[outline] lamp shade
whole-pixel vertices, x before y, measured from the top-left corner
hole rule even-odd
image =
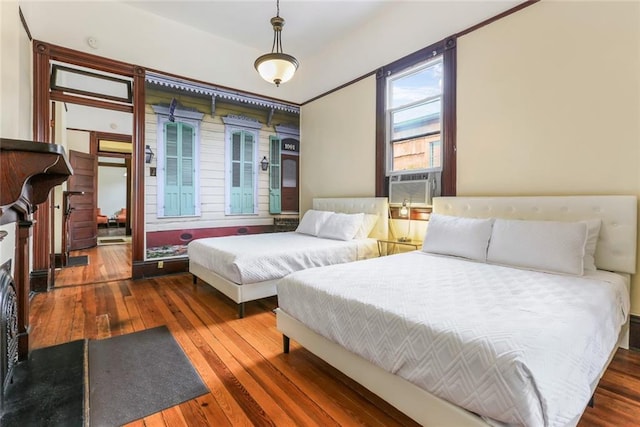
[[[293,56],[283,53],[268,53],[257,58],[254,65],[261,77],[268,82],[273,83],[277,86],[290,80],[293,76],[298,67],[298,62]]]

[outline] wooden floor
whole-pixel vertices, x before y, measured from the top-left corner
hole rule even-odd
[[[85,284],[90,284],[131,278],[131,243],[123,244],[103,245],[92,248],[70,252],[70,256],[74,257],[79,256],[88,256],[88,264],[84,266],[75,266],[62,268],[56,270],[54,286],[57,288]]]
[[[362,425],[381,426],[410,426],[416,423],[293,342],[291,354],[282,354],[281,334],[275,329],[275,297],[247,304],[245,319],[236,319],[236,305],[205,284],[193,285],[189,274],[181,274],[137,281],[126,280],[63,288],[34,296],[31,307],[31,349],[38,348],[84,338],[96,339],[128,333],[166,324],[209,388],[211,393],[129,424],[133,426],[227,426],[257,425],[296,426]],[[637,426],[640,419],[640,354],[620,349],[595,394],[596,408],[588,408],[579,426]]]

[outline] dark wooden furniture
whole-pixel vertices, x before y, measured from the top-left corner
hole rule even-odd
[[[46,201],[51,189],[67,180],[72,173],[64,148],[58,145],[19,140],[0,138],[0,203],[0,225],[15,223],[15,234],[14,280],[16,285],[18,325],[18,356],[21,361],[27,357],[29,349],[28,339],[29,327],[29,238],[31,234],[32,216],[38,205]]]

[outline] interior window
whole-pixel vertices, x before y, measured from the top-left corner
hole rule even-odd
[[[407,172],[426,172],[442,169],[441,131],[442,113],[442,88],[443,78],[442,55],[400,72],[392,75],[387,80],[387,99],[386,114],[389,125],[387,129],[388,153],[388,174]]]
[[[417,180],[423,181],[428,180],[432,196],[456,196],[456,37],[450,37],[406,56],[377,70],[376,117],[376,197],[389,196],[389,183]]]

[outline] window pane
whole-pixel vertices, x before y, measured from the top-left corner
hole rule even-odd
[[[178,164],[176,158],[166,158],[166,185],[178,185]]]
[[[240,187],[240,164],[238,163],[233,163],[232,166],[232,187]]]
[[[413,136],[440,131],[441,127],[441,100],[439,98],[435,100],[392,112],[391,114],[392,130],[391,139],[396,140]]]
[[[177,124],[173,123],[167,123],[166,128],[166,155],[173,157],[177,156],[178,152],[177,151]]]
[[[296,178],[296,171],[297,161],[290,159],[285,159],[282,166],[283,168],[283,181],[282,186],[288,188],[292,188],[297,186]]]
[[[232,160],[235,161],[240,161],[241,145],[241,137],[240,133],[234,133],[232,137]]]
[[[249,135],[245,135],[244,152],[244,161],[247,162],[252,162],[253,160],[253,149],[252,138],[249,137]]]
[[[193,143],[194,145],[193,136],[193,129],[191,126],[183,124],[182,129],[182,156],[184,157],[193,158]]]
[[[393,143],[393,171],[399,171],[435,168],[440,168],[442,165],[440,134],[425,136]]]
[[[253,170],[252,163],[250,162],[244,162],[244,169],[243,186],[246,188],[252,188],[253,186]]]
[[[190,159],[184,159],[183,157],[182,164],[182,186],[193,186],[193,161]]]
[[[391,78],[389,82],[390,87],[389,94],[390,97],[388,105],[389,108],[396,108],[416,102],[425,99],[440,95],[442,91],[442,86],[443,70],[441,57],[437,61],[421,65],[414,71],[403,75],[397,78]]]

